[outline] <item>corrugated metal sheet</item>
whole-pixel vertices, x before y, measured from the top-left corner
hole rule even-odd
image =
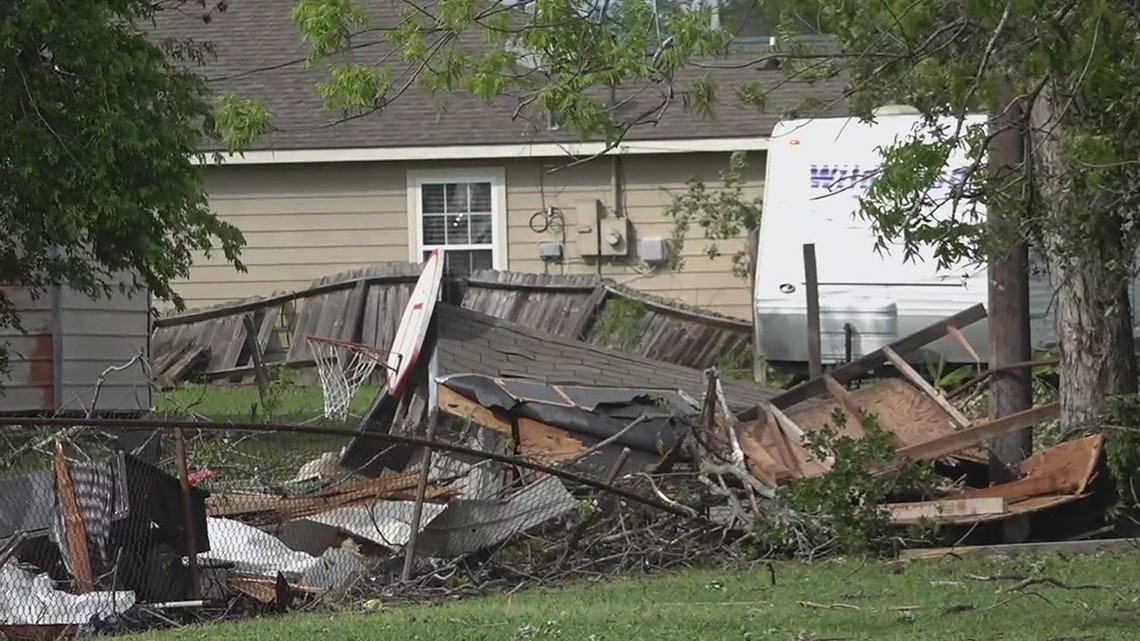
[[[94,299],[65,287],[33,299],[27,290],[9,287],[4,290],[20,315],[25,334],[14,328],[0,330],[0,341],[7,342],[12,367],[0,383],[0,413],[64,412],[131,413],[149,410],[153,404],[148,374],[140,361],[118,370],[137,357],[149,358],[149,295],[144,292],[128,295],[117,290],[109,297]]]
[[[475,272],[469,282],[462,307],[533,328],[571,338],[582,338],[594,344],[605,344],[598,320],[605,317],[607,306],[624,304],[624,309],[635,313],[636,331],[632,341],[622,347],[651,359],[694,368],[703,368],[720,365],[729,360],[751,366],[752,327],[750,323],[647,294],[594,276],[570,275],[523,274],[491,270]]]

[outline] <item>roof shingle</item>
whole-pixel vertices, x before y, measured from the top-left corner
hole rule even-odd
[[[532,378],[551,383],[565,383],[591,386],[681,390],[699,401],[705,392],[704,374],[699,370],[656,361],[535,330],[491,316],[447,304],[439,303],[434,312],[436,330],[435,349],[440,375],[465,373]],[[774,396],[777,392],[752,383],[724,379],[722,383],[726,398],[735,411],[746,409]]]
[[[542,124],[514,116],[519,104],[518,98],[503,97],[490,104],[461,92],[435,97],[414,82],[384,109],[366,116],[345,118],[337,114],[323,114],[316,84],[330,77],[326,64],[305,65],[308,50],[290,16],[295,0],[230,0],[226,11],[214,14],[207,24],[198,13],[184,9],[159,11],[153,37],[210,43],[217,54],[198,69],[207,78],[216,96],[231,95],[261,101],[270,111],[275,131],[252,145],[251,149],[308,149],[533,143],[578,141],[579,136],[566,129],[550,131]],[[626,140],[661,140],[767,136],[786,110],[798,108],[807,100],[837,101],[843,90],[839,82],[813,83],[788,80],[780,70],[763,69],[746,61],[758,57],[754,51],[681,71],[674,84],[681,94],[701,78],[716,84],[719,96],[711,118],[693,113],[683,95],[675,95],[658,121],[637,126],[628,132]],[[350,56],[357,61],[382,61],[393,49],[384,34],[397,23],[399,0],[366,0],[370,29],[355,38]],[[617,95],[624,113],[637,114],[661,104],[667,90],[664,86],[624,90]],[[760,112],[736,100],[735,90],[748,82],[769,90],[767,108]],[[397,63],[391,70],[395,85],[402,87],[409,72]]]

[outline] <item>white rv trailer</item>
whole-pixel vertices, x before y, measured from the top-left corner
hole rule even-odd
[[[929,246],[908,262],[897,244],[880,253],[875,250],[876,239],[870,223],[859,215],[859,201],[882,162],[882,147],[930,133],[920,115],[880,115],[873,124],[846,117],[782,121],[774,128],[767,157],[763,216],[760,224],[754,296],[757,356],[776,371],[803,372],[808,359],[803,243],[814,243],[819,285],[822,359],[825,365],[841,362],[847,357],[846,325],[850,325],[851,357],[857,358],[975,304],[987,302],[986,266],[965,263],[940,271]],[[1055,343],[1050,310],[1051,290],[1044,276],[1031,277],[1031,322],[1034,347],[1047,349]],[[930,212],[937,217],[950,213],[949,189],[964,176],[970,163],[964,150],[956,151],[931,193],[932,200],[944,203]],[[951,363],[969,363],[974,361],[958,343],[947,337],[928,346],[929,356]],[[984,362],[987,357],[986,322],[982,321],[961,329]],[[985,124],[985,116],[968,116],[965,125]],[[925,356],[919,352],[908,358],[921,364]],[[948,119],[946,125],[956,127],[956,119]]]

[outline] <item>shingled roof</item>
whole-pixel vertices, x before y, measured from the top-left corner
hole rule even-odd
[[[329,78],[325,64],[305,65],[309,51],[290,16],[295,0],[229,0],[226,11],[213,13],[207,23],[191,2],[179,10],[160,11],[152,37],[209,43],[217,54],[197,70],[206,77],[216,95],[233,95],[257,100],[268,106],[276,130],[252,145],[250,149],[311,149],[533,143],[579,141],[579,136],[565,129],[551,131],[536,119],[514,118],[520,102],[515,98],[502,98],[490,104],[459,92],[443,96],[432,96],[414,82],[384,110],[366,116],[346,119],[338,114],[322,114],[316,84]],[[787,110],[800,108],[807,101],[835,102],[841,94],[841,84],[790,81],[782,72],[747,63],[759,57],[754,50],[679,72],[675,83],[678,92],[657,122],[635,127],[626,136],[626,140],[672,140],[767,136]],[[385,33],[397,23],[398,0],[367,0],[371,29],[356,38],[351,57],[357,61],[380,61],[392,50]],[[661,103],[665,87],[626,88],[617,98],[625,113],[642,113]],[[710,118],[691,111],[684,92],[702,78],[717,85],[719,99]],[[735,96],[735,90],[748,82],[769,90],[767,108],[761,111],[744,106]],[[403,67],[395,67],[393,77],[397,85],[404,83]]]
[[[605,348],[539,331],[491,316],[454,306],[440,303],[435,309],[436,338],[435,345],[438,375],[468,373],[496,376],[533,378],[551,383],[565,383],[583,385],[681,390],[699,401],[705,393],[704,372]],[[722,383],[727,400],[734,410],[744,410],[774,396],[777,392],[749,382],[725,380]]]

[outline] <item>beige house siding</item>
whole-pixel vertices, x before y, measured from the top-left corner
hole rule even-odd
[[[577,209],[578,202],[599,199],[608,210],[612,210],[615,197],[612,181],[614,170],[612,159],[604,158],[581,165],[550,171],[566,162],[552,159],[542,166],[536,161],[509,165],[507,175],[510,233],[510,270],[526,272],[572,273],[598,273],[635,288],[744,319],[751,319],[750,291],[745,281],[732,275],[731,255],[745,247],[743,240],[718,244],[723,255],[711,260],[705,252],[708,243],[699,227],[693,224],[684,247],[685,260],[681,271],[673,272],[666,266],[651,270],[636,259],[636,247],[628,258],[583,259],[578,252]],[[632,239],[654,236],[670,238],[674,222],[665,214],[674,196],[687,190],[686,181],[693,175],[701,176],[711,188],[717,185],[719,172],[728,167],[728,153],[651,155],[621,157],[619,171],[622,181],[620,211],[629,217]],[[567,259],[564,264],[545,265],[537,256],[537,242],[560,239],[560,233],[535,233],[529,224],[533,215],[545,207],[558,207],[566,219]],[[747,197],[752,198],[762,195],[764,167],[762,154],[754,154],[749,163]]]
[[[406,179],[404,168],[380,163],[340,163],[315,165],[224,166],[206,169],[206,184],[212,207],[223,219],[239,227],[248,242],[241,259],[249,271],[240,274],[220,256],[195,261],[188,280],[176,284],[176,290],[191,308],[247,297],[300,288],[319,277],[380,262],[408,260]]]
[[[598,199],[608,209],[614,208],[613,159],[605,157],[567,168],[565,159],[404,163],[350,163],[297,165],[235,166],[208,169],[206,179],[213,209],[244,232],[248,245],[241,256],[249,272],[240,274],[219,258],[197,260],[188,280],[176,286],[190,307],[302,287],[318,277],[379,262],[407,260],[416,253],[417,238],[410,210],[415,203],[414,176],[423,175],[497,173],[505,176],[506,268],[514,271],[575,274],[595,272],[642,290],[746,319],[752,318],[747,283],[731,275],[731,256],[744,242],[721,243],[724,256],[711,261],[703,251],[707,245],[699,228],[691,229],[684,268],[675,274],[666,267],[651,270],[640,263],[634,250],[628,258],[582,259],[575,230],[578,202]],[[622,211],[631,221],[632,237],[671,236],[672,224],[665,213],[673,194],[685,191],[687,178],[697,174],[714,185],[719,171],[727,167],[728,154],[626,155],[620,161]],[[566,260],[561,264],[545,264],[536,255],[539,241],[562,239],[560,233],[532,231],[530,219],[548,207],[558,208],[566,219]],[[756,154],[750,163],[748,196],[760,196],[764,169],[762,154]]]

